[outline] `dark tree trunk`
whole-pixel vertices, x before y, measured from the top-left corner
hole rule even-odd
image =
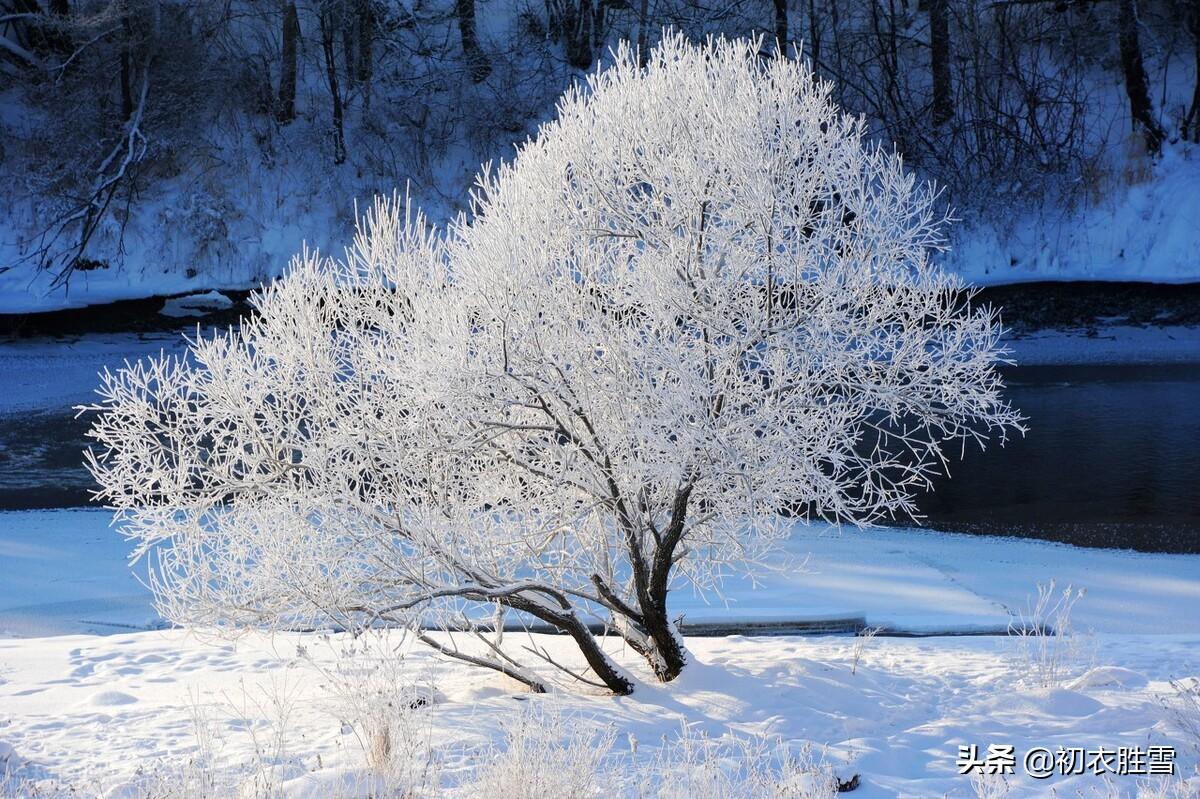
[[[666,605],[666,591],[659,595],[652,595],[649,607],[643,609],[644,630],[654,643],[655,652],[650,658],[651,665],[656,677],[663,682],[668,682],[679,676],[687,662],[687,654],[681,643],[673,622],[668,617]]]
[[[775,18],[775,35],[780,54],[782,55],[786,54],[786,49],[789,39],[789,26],[787,0],[774,0]]]
[[[580,0],[573,36],[568,45],[568,59],[572,66],[582,70],[590,69],[593,59],[592,39],[593,35],[593,12],[591,0]]]
[[[595,41],[600,38],[604,17],[604,3],[594,4],[592,0],[547,0],[548,28],[551,38],[562,42],[568,63],[576,69],[585,70],[591,66],[593,60]]]
[[[119,79],[120,87],[121,113],[123,121],[127,121],[131,118],[133,111],[133,106],[131,89],[132,71],[130,54],[127,48],[123,48],[120,55],[120,75]]]
[[[656,535],[653,553],[645,553],[628,507],[623,500],[614,499],[616,519],[624,534],[629,556],[638,609],[631,608],[608,590],[598,576],[593,577],[594,584],[613,612],[622,616],[640,633],[650,641],[648,647],[627,636],[626,640],[647,660],[659,681],[666,682],[676,679],[687,663],[687,655],[674,624],[668,616],[667,601],[671,573],[676,551],[683,538],[688,505],[692,489],[690,485],[681,488],[676,494],[669,523],[661,535]],[[612,484],[613,497],[620,494]]]
[[[356,16],[357,22],[358,48],[357,53],[358,59],[356,68],[358,81],[366,86],[370,83],[373,70],[373,51],[375,19],[371,0],[358,0],[358,12]]]
[[[517,595],[502,600],[507,606],[530,615],[556,628],[563,633],[570,635],[575,642],[591,670],[607,689],[620,696],[632,694],[635,685],[622,672],[602,649],[591,630],[575,614],[565,597],[558,597],[561,609],[551,609],[542,604],[532,602]]]
[[[891,129],[887,132],[895,142],[898,150],[902,152],[907,151],[906,128],[898,122],[905,118],[905,106],[900,91],[900,76],[899,41],[900,10],[896,0],[869,1],[870,32],[873,39],[871,55],[876,62],[879,73],[877,79],[879,94],[873,104],[882,120]]]
[[[814,0],[809,0],[808,20],[809,24],[809,40],[806,44],[810,55],[814,78],[819,76],[821,53],[821,38],[819,24]]]
[[[608,656],[600,647],[595,637],[585,624],[574,615],[570,615],[559,623],[559,627],[572,636],[592,671],[614,695],[625,696],[633,693],[634,685],[616,666]]]
[[[950,120],[953,115],[953,104],[951,90],[949,15],[949,0],[930,0],[929,6],[930,24],[932,96],[932,119],[934,127],[939,127]]]
[[[348,92],[354,85],[357,77],[357,60],[355,56],[355,39],[357,31],[357,26],[352,20],[346,9],[342,7],[338,20],[341,31],[342,46],[346,84]]]
[[[1119,0],[1119,14],[1118,25],[1120,54],[1130,108],[1135,127],[1141,129],[1149,153],[1154,154],[1160,152],[1165,133],[1155,116],[1152,101],[1149,95],[1148,82],[1140,45],[1137,0]]]
[[[602,649],[595,635],[574,613],[565,599],[560,597],[561,609],[555,609],[512,593],[498,600],[504,606],[527,614],[571,637],[578,647],[598,683],[550,659],[548,654],[530,649],[553,665],[597,687],[605,687],[615,695],[626,696],[633,693],[635,685]],[[428,634],[418,633],[418,639],[447,656],[498,671],[526,684],[534,693],[547,693],[547,685],[532,672],[511,661],[497,657],[480,657],[442,644]]]
[[[687,654],[674,623],[668,618],[667,603],[671,573],[674,565],[676,551],[683,538],[692,488],[689,484],[677,492],[673,504],[670,522],[664,531],[650,567],[647,598],[642,600],[644,623],[647,632],[654,642],[660,662],[654,665],[656,676],[664,682],[672,680],[680,674],[687,661]]]
[[[1187,114],[1183,121],[1181,133],[1185,140],[1190,137],[1193,141],[1200,143],[1200,0],[1193,0],[1188,19],[1188,29],[1193,39],[1196,74],[1195,84],[1191,104]]]
[[[276,116],[280,122],[286,124],[295,118],[295,100],[297,75],[298,43],[300,32],[297,8],[295,2],[288,2],[283,11],[281,69],[279,89],[279,103]]]
[[[478,657],[446,645],[424,632],[417,632],[416,639],[448,657],[497,671],[528,686],[532,693],[543,694],[549,692],[546,684],[527,673],[523,672],[504,662],[497,659],[487,659]]]
[[[649,23],[648,14],[648,0],[640,0],[639,11],[638,48],[639,65],[643,67],[647,66],[649,53],[648,46],[648,27]]]
[[[456,0],[456,13],[458,21],[463,51],[470,73],[473,82],[479,83],[486,79],[491,72],[491,67],[486,56],[482,51],[478,43],[476,32],[474,0]]]
[[[344,136],[343,109],[337,73],[334,22],[332,15],[327,9],[323,9],[320,16],[321,40],[332,104],[334,149],[334,163],[340,165],[346,161],[346,149]]]
[[[121,104],[122,120],[127,121],[132,117],[133,111],[132,84],[133,79],[132,70],[132,55],[131,51],[133,34],[131,21],[126,13],[122,18],[122,27],[123,39],[119,59],[120,68],[119,83]]]

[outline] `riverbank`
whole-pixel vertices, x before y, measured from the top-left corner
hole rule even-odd
[[[1002,309],[1005,325],[1017,338],[1041,330],[1077,330],[1087,334],[1103,327],[1123,326],[1140,328],[1200,326],[1200,281],[1168,284],[1120,281],[1034,281],[979,287],[976,300]],[[198,323],[206,329],[227,327],[251,312],[250,290],[212,290],[185,294],[172,294],[33,313],[0,313],[0,341],[35,338],[75,338],[95,334],[132,333],[140,335],[193,331]]]
[[[816,764],[844,783],[858,776],[857,797],[940,796],[1039,796],[1123,797],[1193,796],[1197,756],[1179,716],[1191,707],[1176,687],[1200,676],[1200,617],[1184,610],[1200,605],[1200,556],[1085,549],[1026,540],[905,530],[798,527],[778,570],[753,589],[748,579],[731,579],[711,604],[680,590],[671,601],[687,626],[721,621],[731,626],[860,616],[881,633],[871,636],[685,636],[691,662],[680,681],[659,687],[638,659],[609,637],[604,644],[640,684],[632,697],[616,699],[579,689],[537,698],[503,676],[446,661],[398,636],[358,640],[316,633],[250,633],[233,641],[171,629],[131,632],[158,623],[145,590],[125,563],[126,548],[102,511],[0,513],[0,632],[0,669],[0,796],[107,797],[262,795],[263,786],[288,799],[380,796],[380,779],[400,779],[436,761],[433,787],[401,796],[479,796],[461,788],[477,764],[512,746],[513,729],[537,728],[547,755],[575,745],[604,753],[604,764],[593,764],[574,750],[562,757],[600,770],[587,783],[602,786],[617,758],[648,770],[667,747],[678,754],[680,734],[733,746],[812,748]],[[1099,749],[1170,747],[1172,775],[1084,771],[1041,779],[1026,775],[1024,755],[1038,747]],[[370,741],[372,718],[354,715],[357,700],[379,690],[430,697],[412,712],[394,709],[395,769],[381,772]],[[1039,642],[1011,635],[955,635],[1003,630],[1033,619],[1037,586],[1053,579],[1056,591],[1086,589],[1066,615],[1043,614],[1059,633]],[[1012,775],[974,782],[958,772],[959,746],[1013,746],[1018,758]],[[563,635],[532,635],[528,642],[570,667],[579,658]],[[830,793],[790,793],[786,796],[831,798]],[[934,637],[893,637],[905,631]]]
[[[797,524],[773,572],[756,575],[757,585],[747,576],[729,575],[720,596],[701,597],[682,590],[672,596],[672,614],[682,614],[686,625],[751,625],[862,619],[866,626],[903,634],[1000,633],[1029,613],[1039,582],[1087,588],[1088,598],[1078,606],[1075,620],[1081,629],[1118,634],[1200,634],[1200,615],[1180,613],[1178,609],[1200,606],[1200,555],[1180,555],[1078,547],[1022,538],[957,534],[908,528],[859,529]],[[0,584],[0,638],[82,633],[105,634],[162,626],[145,585],[145,564],[128,567],[129,546],[110,526],[110,513],[98,510],[0,512],[0,558],[6,573]]]

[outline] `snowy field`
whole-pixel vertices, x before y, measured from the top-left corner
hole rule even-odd
[[[685,624],[816,622],[827,620],[862,620],[866,625],[913,633],[1004,632],[1013,618],[1027,612],[1038,582],[1087,588],[1088,594],[1075,610],[1075,624],[1102,634],[1200,634],[1200,614],[1188,611],[1200,606],[1200,555],[1151,554],[1120,550],[1090,549],[1027,539],[955,534],[912,529],[797,527],[789,543],[788,565],[759,577],[758,586],[735,574],[727,580],[723,598],[695,596],[681,590],[672,597],[672,612],[684,614]],[[125,562],[129,546],[109,525],[110,513],[100,510],[0,512],[0,560],[5,566],[0,588],[0,637],[23,637],[82,633],[102,634],[159,626],[149,593],[138,580],[139,565],[131,571]]]
[[[610,759],[636,759],[648,774],[661,746],[688,746],[730,734],[776,736],[794,746],[808,743],[841,781],[860,774],[858,796],[1048,796],[1151,795],[1149,776],[1083,774],[1040,781],[1017,773],[974,785],[956,772],[959,745],[1012,744],[1019,759],[1032,748],[1176,746],[1176,772],[1191,775],[1197,754],[1175,715],[1181,701],[1171,683],[1200,675],[1200,557],[1084,549],[1033,541],[904,530],[798,529],[791,542],[792,568],[766,577],[759,589],[733,579],[723,603],[682,595],[672,604],[687,623],[791,621],[860,617],[869,625],[916,633],[998,631],[1032,616],[1038,582],[1087,588],[1070,617],[1071,636],[1048,638],[1046,650],[1014,636],[862,637],[688,637],[693,663],[680,682],[656,687],[633,658],[620,658],[644,682],[629,699],[569,694],[535,698],[506,678],[440,662],[422,647],[410,650],[392,679],[400,692],[416,690],[435,701],[398,722],[416,760],[432,757],[441,767],[433,797],[458,785],[467,797],[487,747],[510,748],[515,708],[533,715],[533,728],[554,730],[558,747],[585,735],[589,752],[611,745]],[[335,796],[333,785],[367,787],[373,777],[369,720],[353,720],[352,697],[377,688],[371,657],[346,655],[344,638],[314,634],[250,635],[234,643],[174,630],[128,631],[156,623],[149,597],[124,564],[125,543],[107,526],[107,513],[82,511],[0,513],[0,632],[0,747],[19,778],[111,796],[156,795],[147,779],[194,780],[196,763],[260,796],[265,773],[287,796]],[[538,644],[569,660],[567,640],[539,635]]]
[[[1178,746],[1175,768],[1189,773],[1197,761],[1162,703],[1173,695],[1168,679],[1197,674],[1197,635],[1096,636],[1089,641],[1097,667],[1071,664],[1071,677],[1054,688],[1031,685],[1017,639],[992,637],[923,639],[785,638],[709,638],[688,640],[693,662],[680,680],[666,688],[646,684],[628,698],[579,695],[531,696],[497,678],[431,660],[424,650],[410,652],[403,667],[419,684],[431,686],[433,702],[404,721],[441,762],[445,787],[467,778],[488,746],[527,713],[539,726],[558,713],[570,734],[601,737],[611,731],[613,756],[650,758],[660,745],[674,746],[684,724],[691,736],[766,735],[812,743],[842,781],[860,774],[859,797],[977,796],[977,789],[955,768],[959,745],[1012,744],[1019,759],[1031,748]],[[114,796],[135,796],[138,782],[179,772],[198,761],[249,774],[261,760],[288,796],[333,796],[332,785],[368,781],[369,746],[346,721],[344,687],[328,676],[350,658],[337,654],[342,641],[299,635],[243,638],[236,646],[215,644],[174,631],[105,637],[71,636],[0,643],[4,735],[23,778],[67,781]],[[1018,774],[983,788],[1011,787],[1011,796],[1095,796],[1134,795],[1146,777],[1084,774],[1039,781]],[[537,642],[563,657],[562,639],[550,636]],[[593,796],[607,796],[599,773]]]

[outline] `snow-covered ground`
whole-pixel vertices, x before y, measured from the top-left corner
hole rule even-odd
[[[25,264],[0,273],[0,314],[36,313],[138,298],[224,289],[252,289],[283,274],[293,256],[306,246],[339,256],[352,237],[353,205],[350,199],[339,202],[316,202],[311,198],[331,196],[329,187],[305,172],[309,165],[304,162],[278,174],[249,167],[231,174],[223,190],[228,208],[193,210],[177,198],[198,196],[193,185],[163,187],[159,202],[146,202],[122,237],[128,252],[121,266],[76,274],[68,292],[53,288],[54,275]],[[1200,281],[1200,195],[1194,188],[1200,180],[1200,147],[1183,144],[1168,147],[1158,162],[1132,168],[1137,176],[1115,177],[1100,198],[1071,208],[1034,206],[951,228],[951,251],[938,258],[944,266],[978,287],[1034,281],[1098,280],[1185,283]],[[195,233],[193,239],[178,235],[178,217],[216,219],[221,233]],[[19,257],[11,242],[0,240],[0,263]],[[447,169],[456,175],[470,174],[470,166],[460,158]],[[19,214],[9,224],[14,231],[34,225]],[[435,216],[448,215],[440,200],[427,209]],[[370,193],[357,196],[361,207],[369,205]]]
[[[435,690],[436,702],[410,722],[441,762],[446,787],[486,760],[479,753],[524,714],[559,714],[573,731],[612,731],[616,756],[629,757],[640,741],[642,758],[673,742],[685,723],[694,735],[766,735],[813,744],[842,780],[861,775],[857,797],[977,796],[976,789],[955,767],[960,746],[1013,745],[1018,761],[1015,775],[989,782],[1012,788],[1011,796],[1098,796],[1134,796],[1146,776],[1083,774],[1040,781],[1023,774],[1023,757],[1032,749],[1175,746],[1176,773],[1191,774],[1197,760],[1171,711],[1177,699],[1169,681],[1199,674],[1200,635],[1121,636],[1098,634],[1065,659],[1062,683],[1041,687],[1029,681],[1032,665],[1017,638],[694,638],[687,641],[693,662],[680,680],[668,686],[644,684],[627,699],[575,694],[531,697],[503,678],[436,661],[423,649],[407,653],[402,674]],[[190,763],[250,776],[261,763],[291,796],[330,796],[329,785],[366,772],[370,742],[362,725],[347,724],[346,689],[328,676],[354,667],[354,659],[338,654],[346,642],[309,635],[250,636],[232,644],[202,640],[176,630],[103,637],[80,636],[0,641],[0,738],[12,749],[8,764],[18,778],[81,785],[84,795],[133,796],[139,780],[185,773]],[[564,638],[539,635],[536,642],[560,658],[571,657]],[[608,796],[598,774],[596,796]]]
[[[624,661],[646,682],[628,699],[581,695],[532,698],[504,678],[439,662],[421,648],[407,653],[399,679],[434,686],[438,702],[420,713],[420,727],[445,768],[445,786],[464,776],[486,742],[501,738],[515,715],[551,706],[569,718],[568,728],[614,730],[616,756],[630,757],[631,740],[644,741],[639,756],[647,757],[686,722],[705,735],[764,734],[815,744],[842,779],[862,775],[857,797],[977,795],[955,766],[959,745],[1013,744],[1020,759],[1031,748],[1177,746],[1177,770],[1189,775],[1197,761],[1171,710],[1178,700],[1169,681],[1200,676],[1200,557],[1084,549],[1033,541],[905,530],[841,530],[800,527],[789,545],[797,566],[767,577],[757,590],[738,580],[727,585],[727,605],[680,594],[673,605],[689,623],[863,616],[868,624],[918,631],[1002,629],[1028,609],[1040,581],[1087,588],[1072,616],[1073,637],[1050,642],[1062,674],[1047,686],[1034,679],[1043,663],[1018,637],[691,637],[687,643],[695,661],[679,683],[653,686],[631,658]],[[250,635],[233,644],[175,630],[127,631],[156,621],[148,595],[124,566],[124,546],[101,511],[0,513],[0,630],[15,638],[0,641],[0,734],[22,779],[68,780],[102,793],[137,780],[139,772],[169,773],[204,755],[230,775],[257,765],[267,746],[272,773],[296,795],[324,796],[331,781],[364,770],[367,756],[340,706],[347,688],[329,676],[347,670],[342,639],[314,634]],[[1044,796],[1053,784],[1061,796],[1132,795],[1145,777],[1085,774],[1043,782],[1022,776],[1019,759],[1011,796]],[[539,636],[539,643],[565,659],[571,650],[560,636]]]
[[[862,618],[866,624],[915,633],[1004,631],[1015,617],[1027,612],[1037,584],[1054,580],[1089,590],[1076,612],[1076,623],[1102,634],[1200,634],[1200,613],[1181,613],[1180,609],[1200,607],[1200,555],[1151,554],[1120,550],[1078,548],[1036,540],[945,533],[913,529],[858,529],[797,526],[787,546],[790,565],[760,577],[757,588],[744,576],[727,579],[723,598],[696,596],[681,590],[672,597],[672,611],[684,614],[685,624],[760,623]],[[128,544],[109,526],[110,514],[104,510],[2,511],[0,522],[0,636],[33,636],[74,633],[102,634],[158,626],[150,595],[127,564]]]
[[[1200,194],[1193,188],[1200,171],[1200,151],[1186,146],[1178,148],[1167,147],[1159,162],[1131,168],[1126,173],[1144,168],[1146,173],[1115,180],[1101,198],[1074,208],[1028,208],[1012,216],[1000,215],[954,232],[953,250],[941,259],[943,264],[975,285],[993,285],[1042,280],[1090,280],[1182,283],[1200,280]]]

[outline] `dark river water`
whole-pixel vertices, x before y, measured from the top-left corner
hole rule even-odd
[[[966,455],[921,503],[928,527],[1042,538],[1088,546],[1124,547],[1150,551],[1200,552],[1200,364],[1137,366],[1027,366],[1008,370],[1009,396],[1028,419],[1029,432],[1002,448],[991,446],[984,452],[968,450]]]
[[[1042,538],[1088,546],[1119,547],[1168,552],[1200,552],[1200,364],[1138,366],[1025,366],[1008,371],[1011,399],[1028,418],[1029,433],[1001,448],[992,446],[985,452],[969,449],[963,461],[952,463],[952,475],[921,500],[926,527]],[[65,413],[26,413],[0,417],[0,509],[79,506],[87,504],[90,481],[80,459],[88,423]]]

